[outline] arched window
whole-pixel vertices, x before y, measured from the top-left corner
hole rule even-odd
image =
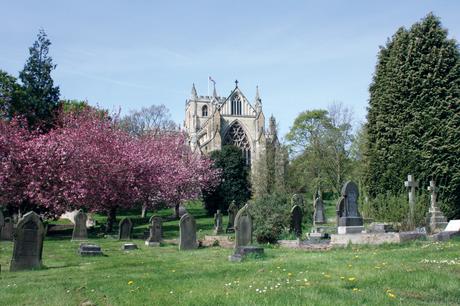
[[[243,128],[239,122],[235,122],[228,130],[224,139],[224,145],[233,145],[241,149],[247,165],[250,166],[251,162],[251,147],[250,142]]]
[[[204,105],[202,108],[202,115],[203,117],[207,117],[208,115],[208,109],[207,105]]]
[[[242,106],[241,99],[239,95],[235,95],[232,99],[231,104],[231,114],[234,115],[241,115],[242,111]]]

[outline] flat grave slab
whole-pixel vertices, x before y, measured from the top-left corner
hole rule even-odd
[[[101,248],[101,247],[95,244],[91,244],[83,243],[79,245],[78,254],[82,256],[99,256],[103,255]]]

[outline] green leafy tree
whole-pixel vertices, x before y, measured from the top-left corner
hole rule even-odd
[[[447,30],[443,29],[439,18],[430,13],[423,19],[413,25],[410,29],[400,28],[380,51],[373,81],[370,87],[370,96],[367,129],[367,153],[368,165],[365,177],[369,193],[373,197],[388,192],[399,193],[408,174],[414,174],[421,182],[421,186],[426,186],[431,179],[435,180],[440,187],[440,199],[445,204],[443,208],[448,217],[460,217],[460,59],[459,49],[456,41],[447,37]]]
[[[21,86],[17,82],[16,78],[1,70],[0,71],[0,118],[11,118],[12,106],[17,105],[20,101],[22,93]]]
[[[251,195],[249,186],[248,175],[248,169],[244,158],[240,149],[234,146],[223,146],[222,149],[211,152],[210,157],[214,162],[214,167],[222,170],[221,181],[215,190],[211,192],[204,192],[203,196],[205,207],[210,214],[214,214],[218,208],[223,212],[227,211],[230,204],[233,200],[240,207],[247,202]]]
[[[10,113],[24,115],[27,119],[31,127],[39,127],[46,129],[51,127],[56,116],[56,112],[59,106],[59,87],[55,86],[50,73],[57,67],[53,64],[52,59],[49,55],[49,47],[51,43],[44,31],[40,30],[38,34],[37,39],[29,50],[30,55],[23,69],[19,75],[22,85],[24,93],[24,97],[11,105]]]

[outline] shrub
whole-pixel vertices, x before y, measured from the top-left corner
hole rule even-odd
[[[289,218],[291,206],[289,196],[285,194],[277,193],[268,194],[251,201],[250,204],[250,211],[253,218],[254,232],[257,242],[262,243],[275,243],[279,238],[283,232],[289,225]]]

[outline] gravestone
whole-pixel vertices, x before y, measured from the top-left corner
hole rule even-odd
[[[103,255],[102,251],[100,246],[93,244],[81,243],[78,250],[78,254],[82,256],[99,256]]]
[[[185,213],[181,218],[179,223],[180,229],[180,233],[179,250],[188,250],[197,248],[196,229],[196,224],[195,220],[191,214]]]
[[[408,180],[404,182],[405,186],[409,189],[408,195],[409,203],[409,211],[408,222],[409,228],[414,228],[415,224],[414,218],[415,200],[416,194],[416,190],[419,186],[419,184],[412,175],[408,175]]]
[[[154,246],[159,246],[162,238],[162,221],[161,217],[157,216],[152,216],[149,221],[150,226],[149,227],[149,236],[145,242],[145,245],[153,247]]]
[[[253,246],[249,245],[252,244],[252,218],[250,214],[248,203],[244,207],[239,210],[235,218],[235,247],[233,255],[229,256],[229,260],[239,262],[244,258],[244,256],[250,253],[261,254],[263,253],[264,249],[260,247]]]
[[[291,205],[293,206],[297,205],[301,207],[301,209],[304,205],[304,199],[302,195],[298,194],[293,194],[293,196],[291,198]]]
[[[344,185],[341,191],[342,197],[339,201],[337,205],[338,227],[338,234],[357,233],[361,233],[364,229],[363,224],[363,220],[360,214],[358,209],[358,205],[359,191],[357,185],[351,181],[347,181]]]
[[[301,207],[298,205],[294,205],[291,210],[290,215],[291,220],[290,225],[290,231],[294,233],[298,239],[299,238],[300,238],[302,234],[302,219],[303,215]]]
[[[11,241],[13,240],[14,228],[14,224],[12,219],[8,217],[6,219],[5,217],[3,228],[1,231],[1,240]]]
[[[460,220],[450,220],[447,226],[444,230],[446,232],[460,232]]]
[[[122,246],[122,250],[127,251],[134,250],[138,249],[137,245],[133,243],[124,243]]]
[[[72,240],[75,241],[87,240],[88,239],[87,228],[86,229],[87,215],[81,210],[79,210],[75,216],[74,219],[74,227],[72,236]]]
[[[220,210],[217,210],[217,211],[214,216],[214,235],[218,235],[222,233],[223,233],[222,222],[222,214]]]
[[[431,193],[430,198],[430,203],[431,203],[428,214],[429,224],[429,228],[431,233],[436,233],[442,231],[447,225],[447,220],[439,208],[437,204],[437,193],[438,189],[436,186],[435,181],[430,181],[430,186],[426,189]]]
[[[119,226],[119,232],[118,239],[121,240],[130,240],[131,238],[132,231],[133,225],[131,220],[129,219],[131,218],[124,218],[120,221]]]
[[[44,233],[45,235],[44,227],[38,215],[34,212],[29,212],[22,217],[19,221],[14,234],[14,241],[13,254],[10,266],[10,271],[15,271],[39,268],[42,266],[42,256]]]
[[[236,215],[238,212],[238,208],[235,203],[235,201],[232,201],[228,209],[228,225],[227,223],[226,233],[233,233],[234,231],[234,224]]]
[[[325,211],[324,204],[321,198],[319,197],[317,197],[314,202],[314,216],[313,221],[314,219],[314,225],[318,224],[322,224],[326,223]]]

